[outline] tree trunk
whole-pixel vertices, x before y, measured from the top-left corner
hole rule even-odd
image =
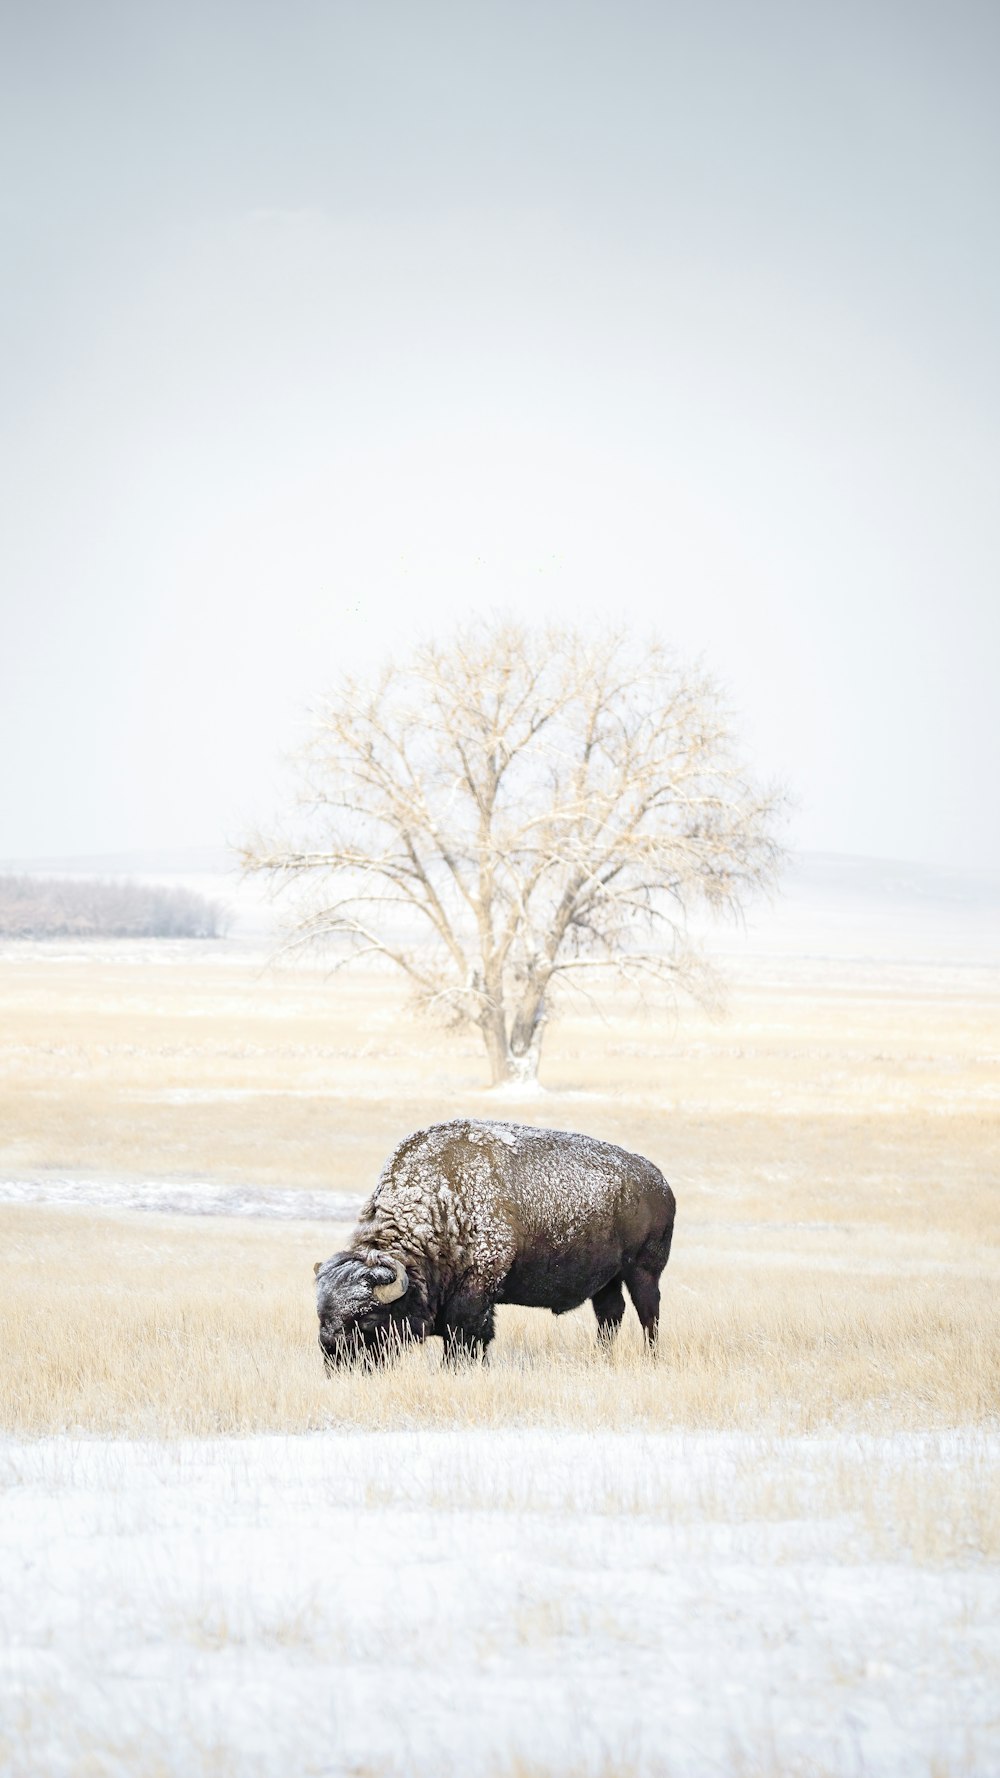
[[[539,1055],[539,1048],[537,1044],[528,1051],[519,1055],[508,1047],[498,1052],[487,1039],[487,1048],[491,1072],[491,1086],[496,1087],[514,1083],[528,1085],[534,1084],[537,1078]]]
[[[541,1046],[546,1018],[544,987],[535,983],[527,988],[517,1009],[511,1028],[510,1049],[515,1071],[515,1078],[534,1081],[537,1077]]]
[[[492,1086],[498,1086],[518,1077],[510,1069],[511,1055],[504,1015],[502,1007],[490,1007],[480,1018],[479,1023],[489,1061]]]
[[[494,1007],[481,1019],[480,1024],[490,1064],[492,1086],[515,1083],[531,1085],[537,1080],[540,1052],[545,1022],[544,996],[541,991],[531,990],[525,996],[514,1018],[509,1037],[502,1008]]]

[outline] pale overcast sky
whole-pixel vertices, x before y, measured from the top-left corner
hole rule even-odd
[[[3,461],[0,858],[219,844],[274,808],[280,757],[301,731],[303,709],[340,671],[479,610],[627,621],[705,657],[728,684],[751,760],[789,782],[799,802],[791,836],[800,847],[999,868],[1000,254],[1000,8],[967,0],[671,4],[669,0],[289,0],[4,2],[0,82],[3,146],[0,447]]]

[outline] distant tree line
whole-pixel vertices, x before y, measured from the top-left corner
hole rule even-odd
[[[93,879],[48,878],[25,875],[0,875],[0,937],[89,937],[213,938],[225,935],[229,916],[225,906],[186,888]]]

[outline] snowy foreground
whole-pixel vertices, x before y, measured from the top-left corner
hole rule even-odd
[[[765,1441],[734,1434],[660,1436],[482,1431],[145,1443],[68,1440],[0,1445],[0,1770],[18,1775],[141,1774],[461,1774],[622,1773],[748,1775],[1000,1773],[1000,1597],[996,1567],[976,1555],[949,1565],[905,1559],[865,1533],[850,1480],[877,1471],[920,1497],[921,1475],[1000,1457],[1000,1439],[982,1435]]]

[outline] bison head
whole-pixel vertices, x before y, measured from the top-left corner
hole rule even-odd
[[[373,1250],[366,1253],[341,1252],[315,1265],[320,1344],[327,1370],[359,1362],[382,1363],[417,1331],[411,1327],[405,1299],[411,1283],[401,1262],[389,1255]]]

